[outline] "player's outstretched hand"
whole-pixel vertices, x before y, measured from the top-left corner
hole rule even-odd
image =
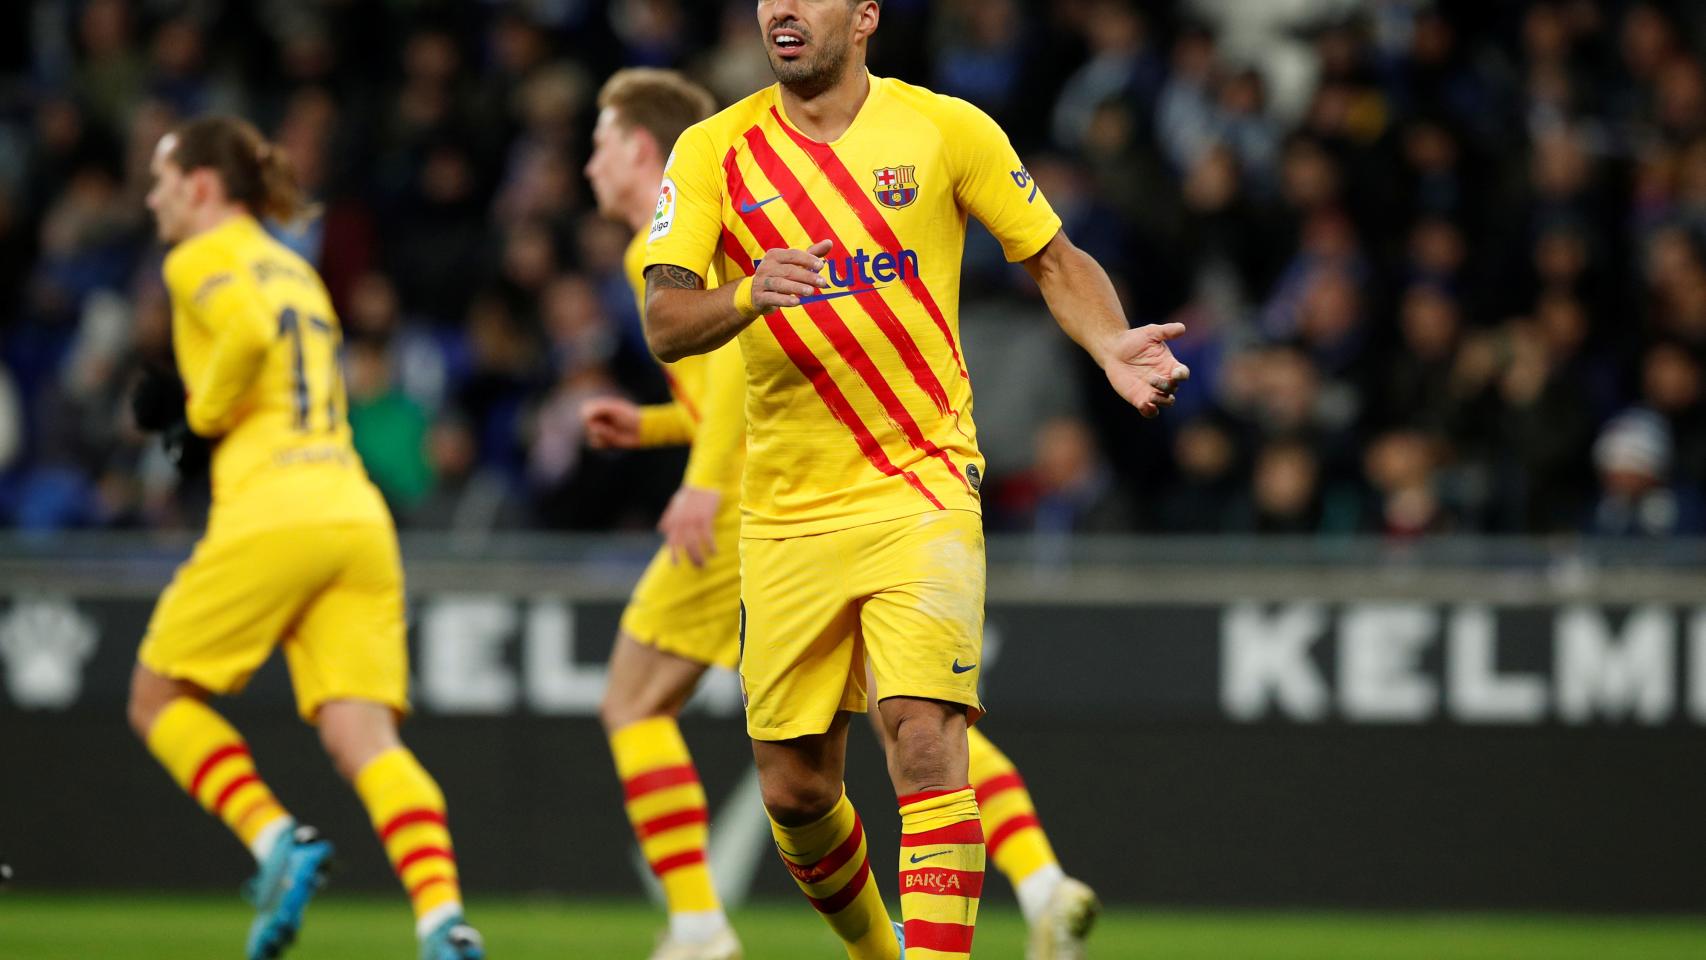
[[[830,285],[828,279],[822,275],[823,259],[832,247],[831,241],[825,240],[813,244],[808,250],[774,249],[767,251],[754,273],[752,291],[754,304],[762,314],[769,314],[780,308],[799,306],[802,297],[815,295]]]
[[[683,555],[696,567],[702,567],[715,550],[715,518],[721,504],[721,492],[706,488],[683,486],[674,495],[659,522],[658,529],[665,536],[672,562],[679,564]]]
[[[625,399],[612,397],[598,397],[587,401],[581,408],[581,420],[586,431],[588,444],[595,449],[631,449],[639,446],[640,412],[637,405]]]
[[[1166,342],[1183,335],[1186,328],[1179,322],[1159,325],[1148,325],[1126,331],[1115,340],[1105,367],[1105,372],[1116,391],[1148,419],[1158,416],[1162,409],[1174,405],[1176,389],[1189,378],[1190,370],[1174,357]]]

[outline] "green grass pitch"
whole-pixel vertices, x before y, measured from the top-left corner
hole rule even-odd
[[[1585,918],[1504,916],[1118,911],[1106,914],[1092,942],[1096,960],[1560,960],[1664,960],[1706,957],[1706,918]],[[249,916],[236,897],[0,894],[0,957],[33,960],[238,960]],[[489,900],[475,903],[473,918],[485,933],[492,960],[643,960],[661,917],[644,903],[619,901]],[[407,909],[395,900],[345,896],[330,891],[312,907],[301,941],[287,956],[292,960],[408,960],[415,957]],[[844,956],[817,917],[805,905],[782,902],[746,908],[734,915],[751,960],[834,960]],[[1023,955],[1023,924],[1013,910],[992,905],[979,923],[976,956],[982,960],[1019,960]]]

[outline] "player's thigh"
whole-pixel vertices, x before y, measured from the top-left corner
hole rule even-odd
[[[387,524],[327,526],[304,534],[304,541],[316,545],[338,559],[338,569],[322,591],[306,606],[292,636],[284,644],[301,715],[312,723],[322,704],[336,700],[360,700],[384,705],[399,713],[407,712],[407,659],[403,572],[394,528]]]
[[[977,694],[981,663],[986,589],[986,563],[981,518],[967,511],[943,511],[873,526],[864,545],[858,571],[865,597],[859,621],[879,696],[939,700],[965,705],[973,721],[983,710]]]
[[[748,733],[756,740],[774,741],[825,733],[839,712],[865,710],[863,655],[858,636],[856,608],[845,591],[841,573],[846,563],[839,532],[814,537],[741,540],[741,682],[747,706]]]
[[[676,562],[665,548],[657,552],[637,585],[621,620],[621,629],[639,643],[688,660],[733,669],[739,662],[740,563],[738,537],[738,515],[730,511],[732,519],[718,522],[714,552],[698,567],[684,557]]]
[[[239,692],[274,649],[307,598],[313,595],[324,575],[315,556],[293,549],[293,537],[288,531],[266,531],[233,537],[213,531],[203,538],[160,597],[137,655],[141,664],[160,677],[187,682],[219,695]]]

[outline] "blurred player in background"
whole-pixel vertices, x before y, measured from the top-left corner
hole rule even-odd
[[[243,120],[215,116],[190,121],[161,139],[153,160],[154,184],[147,199],[169,251],[163,270],[173,309],[173,342],[184,389],[174,396],[153,388],[138,396],[139,423],[178,428],[215,443],[211,461],[213,501],[206,533],[159,600],[138,654],[129,709],[131,726],[180,785],[249,847],[259,866],[247,892],[257,911],[246,949],[251,960],[277,956],[292,942],[331,855],[331,845],[293,820],[257,771],[243,737],[206,703],[211,694],[237,694],[278,645],[283,647],[303,719],[317,725],[325,749],[359,795],[414,906],[422,960],[477,960],[485,956],[478,933],[466,925],[442,792],[398,737],[397,718],[408,709],[402,568],[392,519],[353,450],[339,363],[340,327],[320,278],[309,264],[267,235],[257,218],[293,221],[303,213],[300,193],[284,154]]]
[[[744,449],[744,378],[738,344],[730,343],[717,351],[664,367],[673,402],[642,407],[620,398],[592,399],[581,411],[592,447],[630,448],[690,444],[686,474],[658,525],[667,540],[642,577],[623,616],[612,654],[601,715],[624,791],[626,810],[645,856],[665,892],[670,924],[652,960],[735,960],[742,950],[723,912],[707,865],[708,803],[676,719],[709,666],[735,667],[739,658],[739,482]],[[602,214],[635,230],[624,261],[627,275],[638,299],[645,245],[668,148],[687,127],[708,117],[716,105],[710,94],[670,70],[632,69],[613,74],[600,93],[593,153],[586,166]]]
[[[717,349],[738,336],[747,370],[749,436],[742,502],[742,682],[763,792],[779,849],[800,886],[857,960],[890,960],[901,955],[868,865],[862,827],[842,783],[848,713],[867,709],[866,661],[881,693],[879,706],[902,822],[900,893],[909,960],[969,957],[984,874],[985,840],[969,769],[968,725],[978,718],[985,563],[978,494],[984,468],[970,414],[971,394],[956,327],[965,216],[976,216],[1035,278],[1060,326],[1096,358],[1117,391],[1147,416],[1158,415],[1188,373],[1165,345],[1183,326],[1129,328],[1107,273],[1073,245],[999,126],[969,104],[867,73],[865,48],[881,17],[877,0],[760,0],[756,15],[778,83],[685,132],[666,167],[649,235],[645,324],[652,350],[667,362]],[[706,290],[711,272],[741,282]]]

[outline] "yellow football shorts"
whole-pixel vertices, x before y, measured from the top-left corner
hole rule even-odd
[[[741,539],[742,651],[740,666],[749,735],[756,740],[782,740],[827,732],[837,712],[867,710],[866,659],[883,698],[906,696],[965,704],[972,722],[984,712],[978,696],[986,586],[985,546],[980,515],[950,509],[795,539]]]
[[[283,646],[301,716],[313,723],[321,705],[332,700],[359,699],[407,711],[407,658],[402,567],[394,528],[389,524],[330,524],[279,528],[228,536],[211,529],[177,572],[156,606],[137,658],[145,667],[164,676],[188,681],[217,694],[239,693],[277,645]]]
[[[621,629],[640,643],[695,662],[733,669],[739,660],[740,555],[739,550],[740,513],[736,505],[720,512],[715,520],[714,551],[703,567],[694,566],[685,556],[673,561],[667,547],[659,550],[638,583],[620,622]]]

